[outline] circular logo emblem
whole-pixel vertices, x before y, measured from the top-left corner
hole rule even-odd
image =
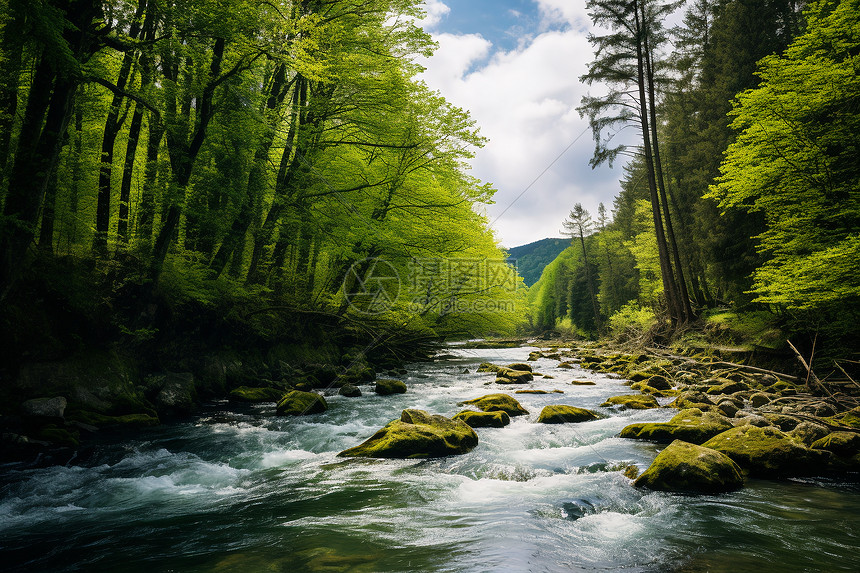
[[[344,279],[343,290],[347,303],[355,310],[364,314],[381,314],[391,309],[399,295],[401,285],[399,274],[393,265],[379,258],[368,258],[352,264]]]

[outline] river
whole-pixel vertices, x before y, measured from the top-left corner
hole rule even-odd
[[[450,346],[445,359],[409,366],[407,394],[381,397],[364,385],[362,398],[328,397],[327,413],[299,418],[274,417],[274,405],[238,406],[224,402],[208,405],[198,417],[122,438],[102,439],[70,465],[36,469],[0,467],[0,555],[3,571],[206,572],[389,572],[726,571],[860,571],[860,486],[855,482],[815,479],[779,481],[750,480],[742,491],[716,496],[677,495],[636,490],[618,468],[632,463],[644,470],[662,446],[615,437],[628,423],[669,420],[672,410],[613,411],[597,406],[609,396],[629,392],[620,380],[588,371],[556,369],[557,360],[540,359],[532,366],[555,379],[538,378],[527,388],[565,391],[561,393],[515,395],[531,415],[513,418],[509,427],[477,429],[480,444],[467,455],[431,460],[369,460],[336,458],[336,453],[361,442],[408,407],[451,416],[462,409],[456,403],[492,392],[513,392],[522,386],[484,386],[494,375],[474,373],[480,361],[502,364],[524,360],[531,348],[468,350]],[[600,410],[609,417],[580,424],[548,425],[534,423],[543,405],[559,403]],[[570,385],[572,379],[595,381],[593,386]]]

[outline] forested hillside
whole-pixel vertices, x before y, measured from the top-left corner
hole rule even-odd
[[[430,37],[414,24],[421,5],[415,0],[307,0],[275,3],[256,0],[3,0],[0,10],[0,178],[0,289],[3,362],[11,371],[24,360],[58,359],[95,344],[147,354],[186,336],[218,346],[255,345],[265,341],[325,338],[315,327],[358,347],[415,349],[414,341],[512,330],[525,308],[513,304],[518,280],[474,205],[489,201],[495,190],[468,175],[465,162],[483,141],[470,117],[416,80],[415,57],[434,49]]]
[[[546,329],[568,320],[582,332],[618,334],[631,324],[646,328],[658,317],[677,326],[723,310],[751,313],[762,329],[777,328],[808,351],[816,345],[840,353],[856,351],[860,298],[858,224],[860,220],[860,78],[860,4],[855,0],[821,0],[804,5],[785,0],[695,0],[684,7],[683,26],[669,31],[662,18],[675,6],[656,0],[628,2],[592,0],[588,5],[593,21],[614,32],[590,38],[597,54],[583,82],[606,82],[613,88],[607,96],[584,98],[580,111],[591,120],[597,143],[593,164],[626,158],[625,174],[610,217],[602,209],[595,220],[577,204],[567,222],[575,244],[549,266],[531,292],[533,324]],[[631,148],[613,146],[612,134],[628,126],[638,130],[641,145]]]
[[[508,249],[508,261],[515,265],[526,286],[531,286],[539,279],[544,268],[560,254],[570,243],[569,239],[546,238],[528,244]]]

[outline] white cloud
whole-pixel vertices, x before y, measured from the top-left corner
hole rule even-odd
[[[566,25],[562,30],[545,31],[510,52],[492,50],[491,42],[478,35],[433,34],[440,47],[434,56],[419,63],[426,67],[423,77],[430,87],[439,91],[451,102],[470,111],[489,142],[472,161],[474,175],[497,186],[496,203],[486,210],[501,243],[510,247],[559,234],[562,222],[574,204],[579,202],[594,215],[601,200],[609,208],[618,190],[620,171],[602,167],[594,171],[587,165],[594,147],[587,121],[580,118],[576,110],[583,95],[592,90],[578,81],[592,57],[592,48],[581,30]],[[560,0],[540,0],[541,6],[564,8],[569,3]],[[548,168],[568,146],[571,146],[552,167]],[[577,17],[577,10],[569,10],[571,17]],[[556,11],[553,17],[568,14]]]
[[[450,7],[445,4],[440,0],[425,0],[423,8],[426,13],[425,17],[421,20],[416,22],[417,25],[427,30],[434,27],[439,24],[442,20],[450,11]]]

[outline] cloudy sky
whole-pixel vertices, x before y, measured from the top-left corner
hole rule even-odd
[[[586,37],[591,24],[585,10],[585,0],[425,0],[427,16],[421,24],[440,45],[432,58],[419,61],[426,69],[423,80],[454,104],[468,110],[490,142],[476,153],[471,174],[496,186],[495,204],[488,207],[487,213],[500,243],[508,248],[548,237],[559,237],[563,220],[577,201],[595,216],[598,204],[603,201],[609,210],[618,189],[622,162],[592,170],[588,164],[593,152],[593,140],[587,122],[575,111],[583,95],[597,90],[579,83],[593,54]]]

